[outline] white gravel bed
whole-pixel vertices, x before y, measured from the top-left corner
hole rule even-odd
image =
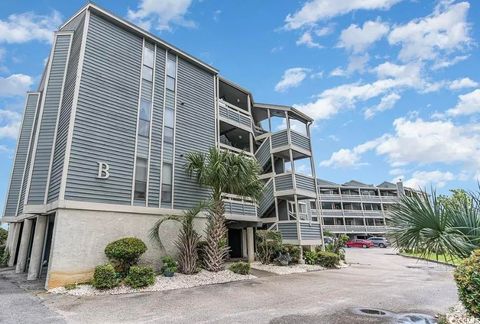
[[[257,278],[252,275],[244,275],[236,274],[229,270],[226,270],[218,272],[210,272],[204,270],[194,275],[186,275],[177,273],[172,277],[157,276],[155,284],[144,288],[136,289],[124,285],[108,290],[98,290],[90,285],[78,285],[76,288],[69,290],[63,287],[55,288],[48,291],[49,293],[64,294],[79,296],[111,295],[140,292],[160,291],[189,288],[206,285],[217,284],[252,279]]]
[[[301,264],[294,264],[286,266],[280,266],[272,264],[263,264],[259,262],[255,262],[251,263],[251,268],[269,272],[274,273],[279,275],[283,275],[295,273],[301,273],[315,271],[325,270],[325,268],[321,266],[317,265]]]
[[[474,318],[468,315],[467,314],[465,309],[461,303],[459,303],[453,307],[447,312],[446,317],[448,323],[453,324],[480,324],[480,320]]]

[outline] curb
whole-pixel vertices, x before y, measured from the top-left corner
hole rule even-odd
[[[434,260],[428,259],[423,258],[414,256],[406,255],[401,253],[397,253],[397,255],[407,258],[419,260],[423,261],[430,262],[443,265],[448,266],[455,268],[457,267],[457,265],[451,264],[446,262]]]

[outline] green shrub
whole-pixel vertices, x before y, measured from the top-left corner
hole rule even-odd
[[[294,263],[298,263],[300,258],[300,247],[296,245],[288,244],[283,244],[281,248],[281,253],[283,254],[287,253],[291,256],[292,260],[291,262]]]
[[[163,275],[169,277],[173,276],[176,271],[177,273],[177,262],[170,256],[164,256],[163,258],[162,256],[162,261],[163,265],[162,266],[161,271]]]
[[[0,247],[3,246],[7,245],[6,244],[7,239],[8,235],[8,231],[0,227]]]
[[[229,270],[235,273],[243,275],[247,275],[250,273],[251,267],[249,263],[243,262],[234,262],[229,268]]]
[[[332,268],[338,265],[340,261],[340,257],[336,254],[331,252],[325,252],[321,251],[317,253],[317,263],[322,266],[328,268]]]
[[[137,238],[131,237],[127,237],[115,241],[108,244],[105,249],[105,253],[111,262],[115,267],[116,271],[119,272],[122,277],[125,277],[128,273],[129,268],[133,265],[136,265],[141,255],[146,252],[147,248],[144,242]]]
[[[9,251],[7,247],[3,247],[3,248],[4,249],[0,248],[0,267],[6,267],[8,266],[8,262],[10,257],[10,255]]]
[[[292,258],[288,252],[286,253],[279,253],[278,257],[273,260],[278,263],[281,266],[287,266],[292,262]]]
[[[277,231],[257,230],[256,233],[256,237],[257,245],[256,243],[257,251],[257,257],[263,264],[267,264],[272,262],[273,258],[280,253],[282,248],[281,244],[282,240],[281,233]],[[281,254],[286,254],[285,252]]]
[[[318,259],[318,253],[315,251],[305,251],[304,254],[305,263],[308,264],[312,265],[317,263]]]
[[[155,273],[152,267],[148,266],[131,266],[128,274],[125,280],[125,284],[133,288],[137,288],[144,287],[155,284]]]
[[[109,289],[118,286],[119,282],[115,269],[112,265],[107,263],[108,264],[96,266],[95,270],[92,285],[98,289]]]
[[[470,257],[465,259],[456,269],[454,273],[454,277],[457,285],[459,298],[469,314],[476,318],[480,318],[480,249],[476,249]]]

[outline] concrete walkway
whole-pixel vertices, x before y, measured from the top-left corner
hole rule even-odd
[[[79,297],[48,294],[43,303],[70,323],[122,323],[141,322],[170,323],[368,323],[392,323],[392,318],[357,315],[353,308],[372,308],[381,309],[393,313],[422,313],[432,315],[445,312],[451,306],[457,302],[456,287],[449,267],[401,257],[396,255],[390,249],[349,249],[347,253],[347,261],[354,263],[348,268],[344,269],[279,276],[270,276],[247,281],[201,287],[185,290],[121,295],[113,296]],[[33,317],[44,309],[31,308],[31,297],[23,296],[19,303],[27,305],[15,307],[16,311],[22,310]],[[9,308],[2,307],[0,302],[0,313]],[[46,315],[37,315],[41,318]]]

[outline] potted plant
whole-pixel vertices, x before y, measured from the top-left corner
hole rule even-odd
[[[166,277],[173,277],[175,273],[176,271],[177,273],[177,262],[170,256],[166,256],[162,258],[162,261],[163,265],[161,269],[162,274]]]

